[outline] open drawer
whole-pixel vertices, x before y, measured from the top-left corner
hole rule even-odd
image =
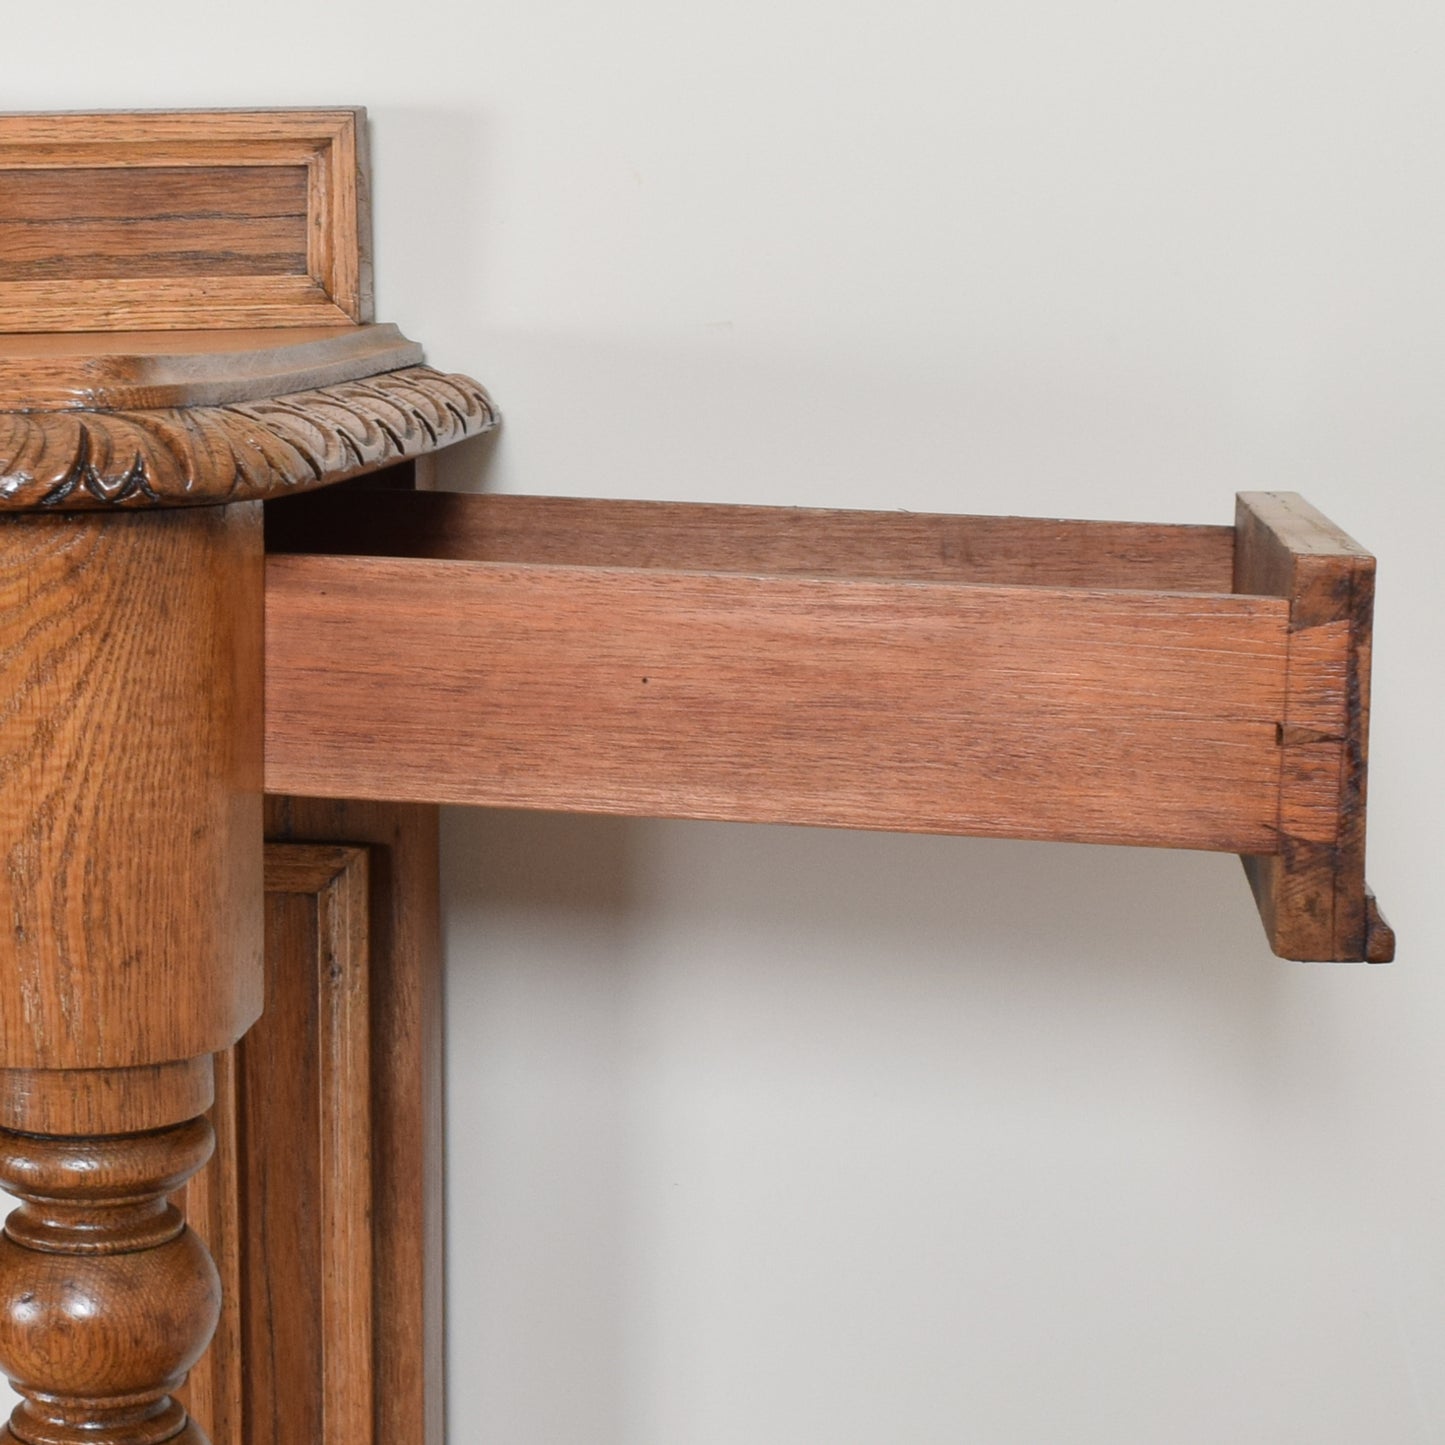
[[[1373,558],[1294,494],[1242,494],[1234,528],[804,510],[389,491],[318,493],[268,504],[266,786],[272,792],[1208,849],[1242,854],[1274,951],[1294,959],[1387,961],[1394,943],[1364,883],[1365,780]]]

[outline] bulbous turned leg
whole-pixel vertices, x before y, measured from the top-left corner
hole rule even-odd
[[[205,1163],[215,1143],[209,1121],[198,1118],[142,1133],[69,1138],[0,1131],[0,1184],[24,1201],[7,1218],[0,1241],[0,1366],[23,1398],[0,1437],[0,1445],[205,1445],[205,1436],[171,1395],[210,1342],[219,1313],[220,1283],[211,1256],[166,1197]]]

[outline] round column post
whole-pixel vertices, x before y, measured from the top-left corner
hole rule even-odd
[[[210,1154],[211,1054],[231,1045],[260,1013],[262,978],[262,544],[260,503],[143,512],[17,514],[0,519],[0,1183],[22,1199],[0,1237],[0,1366],[24,1398],[8,1429],[23,1445],[148,1445],[204,1438],[171,1396],[213,1333],[220,1295],[212,1261],[167,1198]]]

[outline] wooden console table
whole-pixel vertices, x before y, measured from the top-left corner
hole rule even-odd
[[[0,1364],[23,1397],[8,1430],[26,1445],[234,1441],[440,1441],[440,1238],[435,804],[458,803],[1164,846],[1240,853],[1274,951],[1297,960],[1388,961],[1394,941],[1364,883],[1364,831],[1373,558],[1295,495],[1246,494],[1230,528],[453,495],[417,488],[427,456],[497,424],[480,386],[424,367],[419,347],[370,317],[362,116],[347,110],[0,117],[0,851],[5,934],[0,986],[0,1181],[22,1200],[0,1236]]]

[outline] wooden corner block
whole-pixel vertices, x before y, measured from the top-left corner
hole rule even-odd
[[[0,116],[0,333],[342,325],[371,320],[370,242],[365,177],[365,112],[356,108],[299,110],[80,113]]]
[[[1251,493],[1239,495],[1236,522],[1235,592],[1287,598],[1290,603],[1286,700],[1278,732],[1281,771],[1277,851],[1244,857],[1244,863],[1273,948],[1279,956],[1306,961],[1390,961],[1394,940],[1365,885],[1365,815],[1370,667],[1375,559],[1295,493]]]

